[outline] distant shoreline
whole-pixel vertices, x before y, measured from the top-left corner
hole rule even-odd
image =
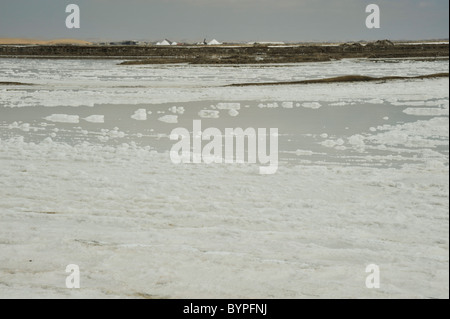
[[[56,59],[110,59],[127,60],[121,65],[170,64],[189,63],[187,64],[222,64],[226,65],[245,64],[275,64],[309,62],[321,62],[353,58],[388,59],[415,58],[425,58],[429,59],[448,58],[449,54],[449,43],[394,43],[386,40],[364,44],[358,43],[299,45],[229,45],[207,46],[175,46],[109,45],[0,45],[0,58],[33,58]]]
[[[0,38],[0,45],[90,45],[93,43],[91,42],[82,40],[74,39],[65,39],[43,40],[33,39],[17,38]]]

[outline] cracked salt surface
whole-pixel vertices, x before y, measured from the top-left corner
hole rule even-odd
[[[448,120],[448,79],[404,81],[387,83],[284,86],[261,88],[225,88],[216,86],[223,83],[314,78],[359,73],[376,76],[438,73],[448,68],[448,61],[425,62],[407,61],[387,65],[358,60],[275,67],[244,68],[194,67],[183,66],[121,67],[110,61],[0,60],[0,80],[36,82],[38,87],[0,89],[0,297],[89,297],[250,298],[448,298],[449,255]],[[170,131],[176,127],[192,128],[193,119],[201,119],[203,127],[279,128],[280,166],[276,175],[260,176],[256,165],[175,165],[170,160]],[[365,287],[366,265],[379,264],[383,272],[381,290],[369,290]],[[65,288],[65,267],[72,263],[80,265],[82,289],[74,291]]]

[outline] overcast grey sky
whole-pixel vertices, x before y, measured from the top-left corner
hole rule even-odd
[[[50,39],[55,38],[75,38],[91,40],[121,40],[125,39],[148,40],[157,40],[168,38],[174,41],[188,40],[193,41],[216,38],[220,41],[336,41],[390,39],[425,39],[448,38],[449,16],[449,0],[443,0],[200,0],[6,0],[0,0],[0,37],[16,37]],[[367,29],[364,24],[367,16],[365,9],[369,3],[379,4],[381,11],[381,29]],[[81,29],[69,29],[65,27],[66,14],[65,9],[69,3],[79,4],[81,12]]]

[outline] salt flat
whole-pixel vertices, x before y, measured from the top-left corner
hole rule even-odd
[[[448,61],[383,61],[349,60],[307,64],[229,67],[176,65],[140,66],[117,66],[118,61],[34,60],[1,59],[0,64],[0,81],[34,83],[30,86],[0,86],[0,297],[39,298],[366,298],[448,298],[449,253],[448,188],[448,78],[437,79],[367,83],[316,84],[303,86],[224,87],[229,84],[315,79],[352,74],[374,76],[414,76],[448,71]],[[276,175],[259,176],[257,164],[174,165],[168,154],[173,142],[169,140],[171,129],[178,127],[192,128],[193,119],[201,119],[205,127],[278,127],[280,134],[280,164]],[[81,290],[69,290],[65,286],[67,264],[79,264],[81,273]],[[380,265],[382,288],[373,290],[365,288],[366,268],[370,264]]]

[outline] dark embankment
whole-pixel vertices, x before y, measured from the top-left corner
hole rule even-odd
[[[15,82],[0,82],[0,86],[13,85],[23,85],[25,86],[30,85],[34,85],[32,84],[27,83]]]
[[[196,64],[256,64],[279,63],[316,62],[335,60],[347,58],[432,58],[444,58],[449,56],[449,44],[445,43],[437,44],[395,44],[387,40],[370,43],[364,45],[357,43],[332,46],[317,45],[269,46],[265,45],[245,46],[140,46],[77,45],[46,45],[26,46],[0,45],[0,57],[19,58],[88,59],[112,59],[129,60],[122,65],[183,63]]]
[[[445,77],[449,77],[449,73],[437,73],[439,74],[434,74],[412,77],[391,76],[387,77],[379,77],[379,78],[367,76],[352,75],[322,79],[306,80],[302,81],[280,82],[253,83],[232,84],[227,86],[233,87],[256,86],[263,86],[286,85],[297,85],[334,83],[360,82],[375,82],[384,81],[401,80],[422,79],[441,78]]]

